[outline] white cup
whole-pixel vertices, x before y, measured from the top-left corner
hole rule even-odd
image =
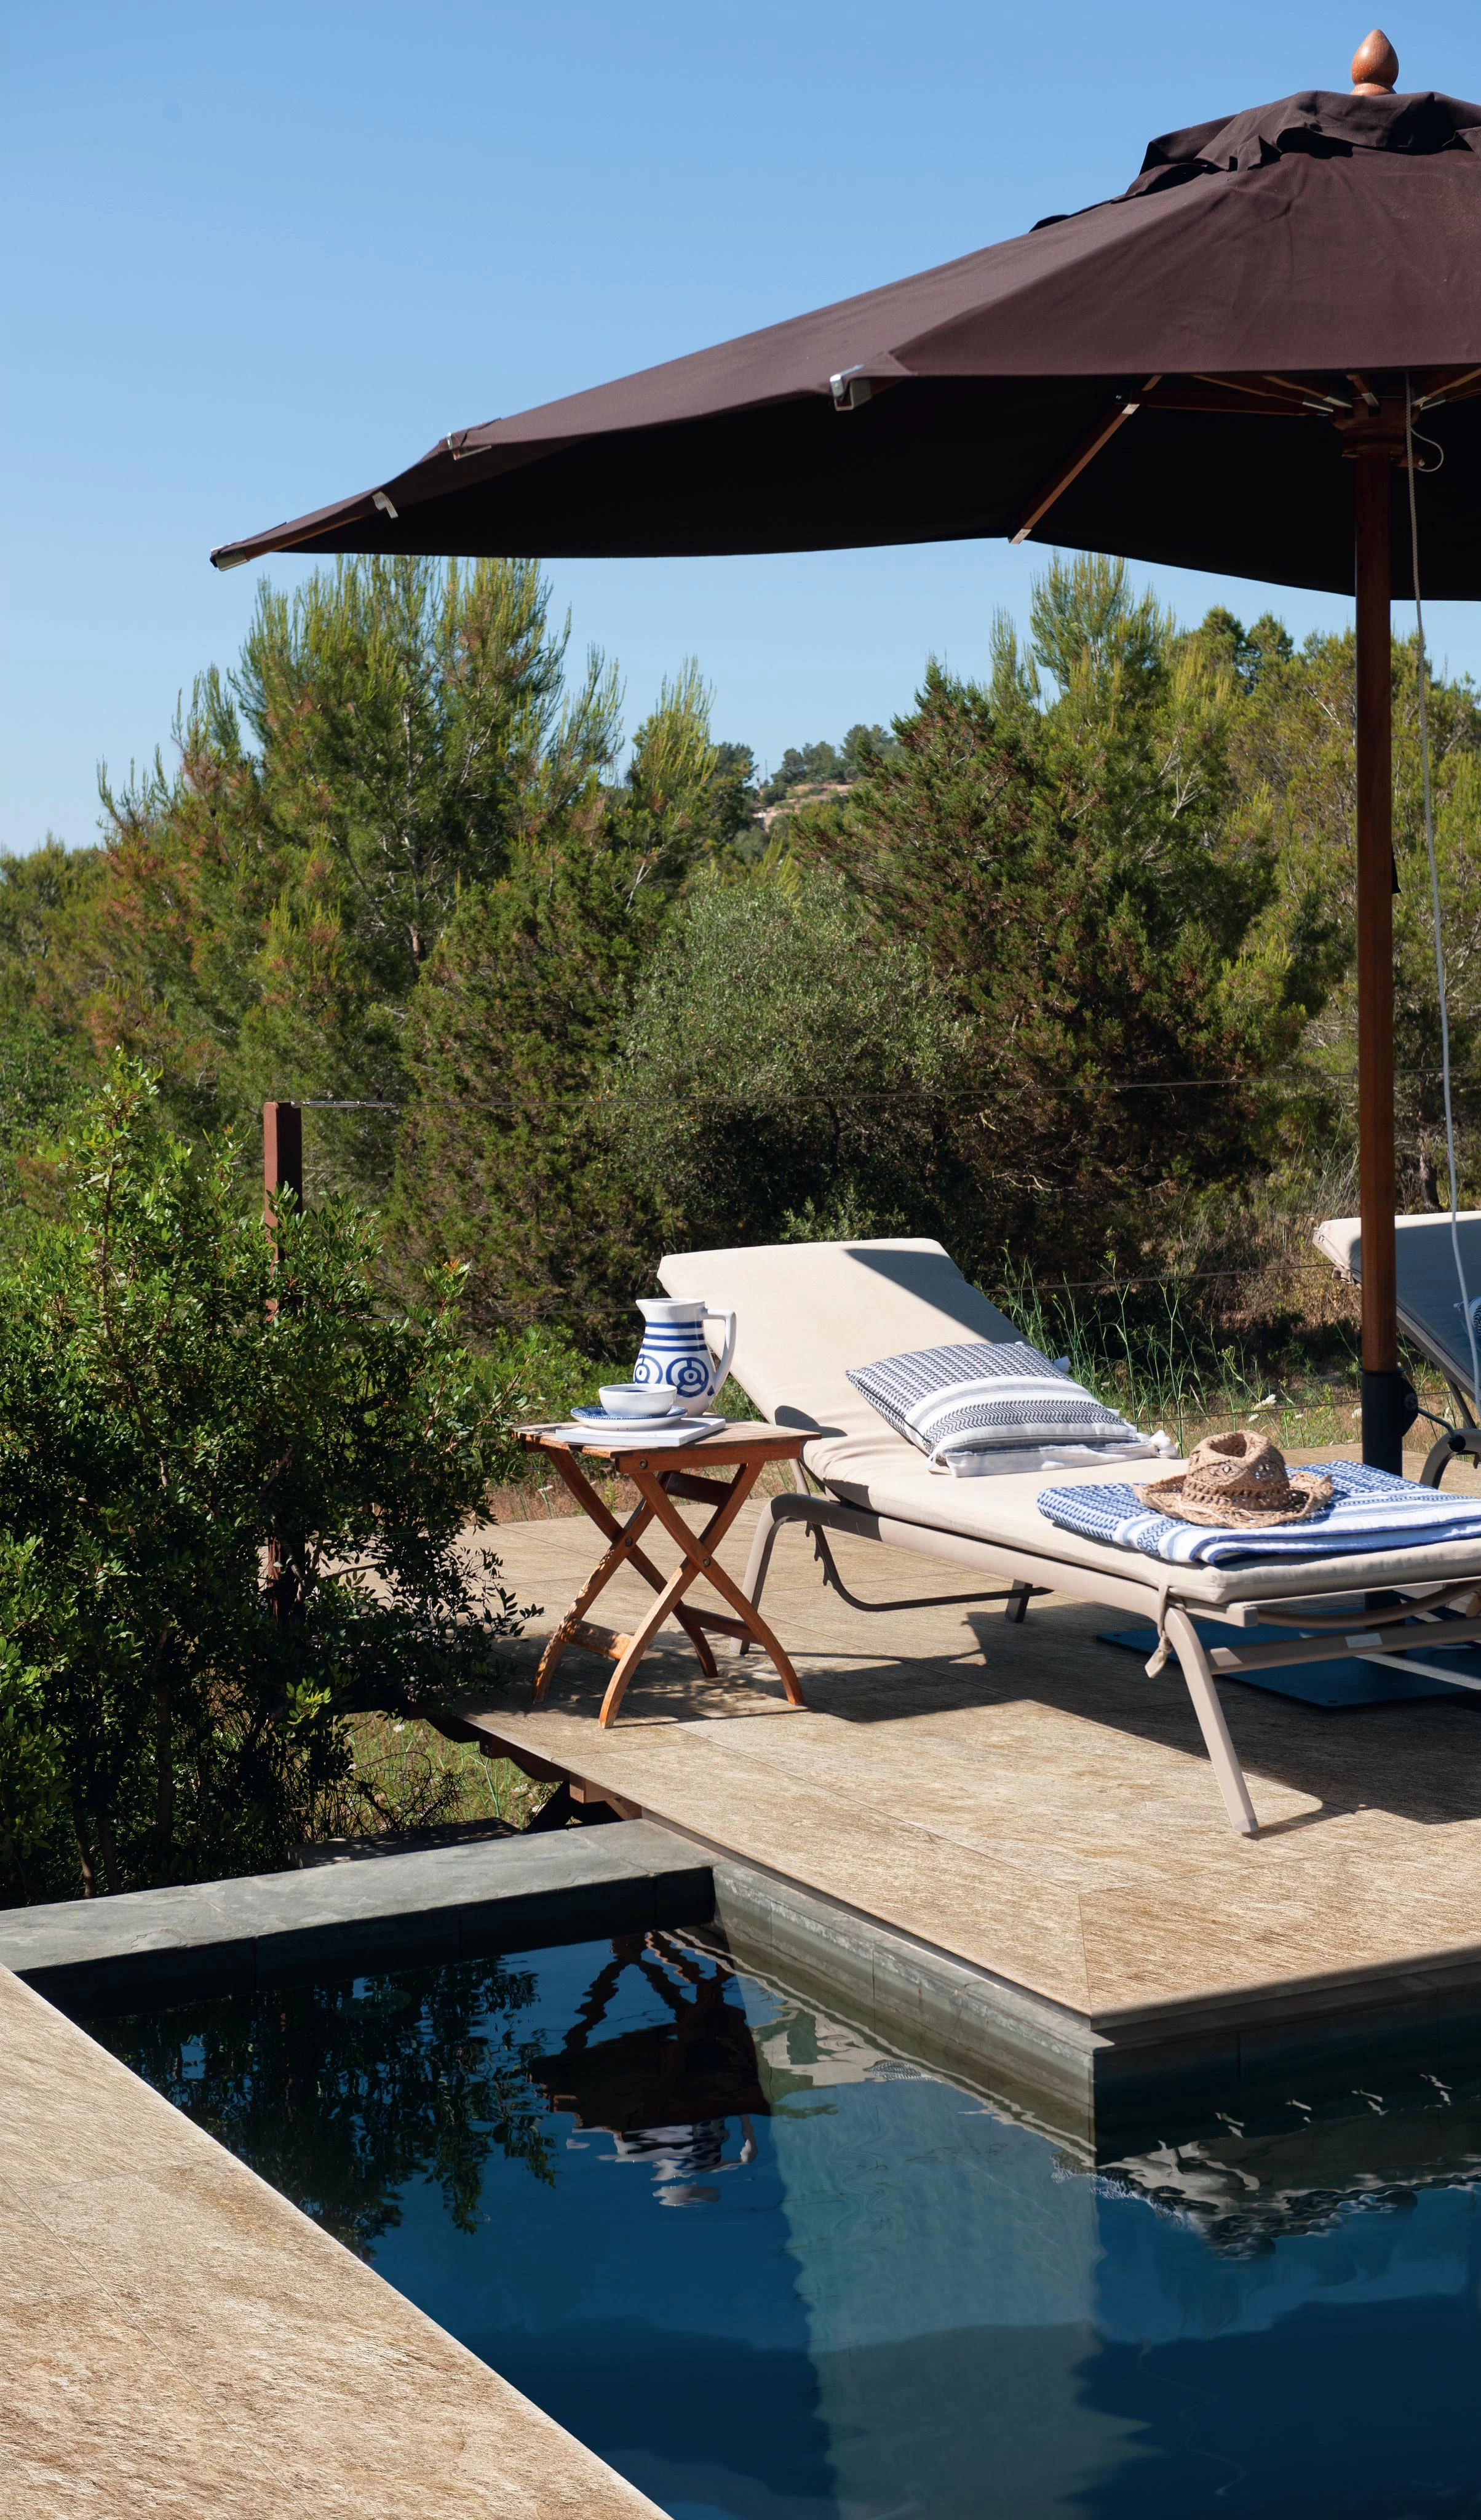
[[[671,1415],[678,1405],[674,1393],[664,1387],[626,1383],[600,1387],[598,1396],[601,1406],[606,1414],[615,1418],[657,1418]]]

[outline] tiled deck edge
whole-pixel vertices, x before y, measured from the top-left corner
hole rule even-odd
[[[979,2092],[1076,2150],[1105,2160],[1234,2103],[1341,2093],[1378,2074],[1448,2076],[1481,2069],[1481,1987],[1471,1972],[1395,1972],[1309,1990],[1310,2005],[1263,2004],[1243,2019],[1179,2019],[1174,2008],[1130,2039],[832,1901],[716,1850],[711,1852],[717,1917],[736,1961],[776,1975],[856,2019],[859,2027]]]
[[[713,1869],[722,1920],[737,1927],[737,1955],[803,1980],[816,1999],[851,2008],[862,2027],[995,2098],[1072,2144],[1107,2157],[1166,2125],[1170,2112],[1190,2122],[1231,2102],[1340,2093],[1380,2074],[1452,2076],[1481,2070],[1481,1948],[1441,1954],[1089,2013],[1078,2012],[864,1909],[778,1871],[649,1805],[640,1821],[703,1854]],[[557,1762],[542,1772],[570,1776],[594,1796],[604,1787],[569,1762]],[[528,1755],[519,1743],[500,1741],[501,1750],[517,1762]]]
[[[866,2033],[1010,2107],[1014,2115],[1083,2151],[1094,2142],[1097,2052],[1104,2044],[1081,2016],[821,1896],[715,1849],[712,1855],[715,1915],[737,1963],[777,1974],[830,2008],[844,2010]]]
[[[7,2383],[0,2397],[0,2466],[9,2481],[4,2509],[45,2520],[97,2512],[208,2513],[222,2520],[662,2520],[655,2505],[33,1991],[0,1968],[0,2206],[10,2234],[0,2271],[0,2324]]]
[[[656,1825],[641,1822],[595,1829],[571,1829],[400,1856],[376,1865],[349,1865],[0,1912],[0,1962],[64,2009],[76,2014],[184,1999],[190,1994],[348,1969],[397,1967],[709,1920],[714,1909],[710,1864],[690,1842]]]

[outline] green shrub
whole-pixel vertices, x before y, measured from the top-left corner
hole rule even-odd
[[[940,1230],[954,1206],[970,1195],[946,1147],[945,1116],[959,1082],[960,1036],[917,944],[876,934],[861,905],[827,873],[799,884],[784,861],[739,881],[701,883],[682,903],[639,982],[629,1023],[607,1079],[608,1130],[626,1177],[647,1184],[668,1248]]]
[[[355,1706],[414,1711],[487,1677],[517,1616],[495,1560],[460,1550],[458,1533],[481,1504],[502,1434],[497,1386],[468,1359],[456,1332],[460,1275],[449,1271],[422,1308],[385,1307],[372,1224],[343,1201],[281,1219],[276,1256],[259,1217],[242,1207],[235,1148],[194,1151],[159,1123],[152,1079],[120,1059],[66,1156],[61,1222],[44,1223],[0,1283],[0,1853],[21,1897],[120,1889],[279,1864],[349,1759],[341,1717]]]
[[[512,1429],[520,1423],[566,1419],[576,1405],[595,1405],[599,1384],[626,1374],[630,1369],[606,1367],[585,1356],[557,1330],[534,1326],[521,1331],[496,1332],[486,1353],[478,1358],[475,1369],[492,1423],[500,1429],[487,1456],[490,1484],[505,1485],[526,1483],[540,1471],[539,1460],[514,1441]]]

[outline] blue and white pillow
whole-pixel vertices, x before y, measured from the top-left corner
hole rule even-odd
[[[929,1457],[932,1467],[972,1468],[968,1457],[986,1454],[1012,1456],[1003,1466],[1039,1466],[1042,1453],[1107,1454],[1115,1459],[1155,1449],[1137,1429],[1024,1340],[995,1342],[973,1341],[908,1353],[848,1371],[848,1379],[891,1426]]]

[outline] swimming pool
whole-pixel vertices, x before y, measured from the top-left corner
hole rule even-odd
[[[1050,2138],[684,1934],[227,1996],[86,2025],[94,2035],[680,2520],[1185,2520],[1191,2514],[1380,2520],[1481,2514],[1481,2094],[1424,2079],[1308,2109],[1296,2092],[1252,2122],[1234,2115],[1096,2171]]]

